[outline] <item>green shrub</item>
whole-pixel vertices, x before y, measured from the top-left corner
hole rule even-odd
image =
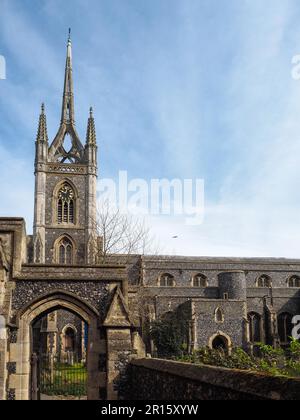
[[[260,351],[260,357],[255,357],[250,355],[240,348],[234,348],[229,356],[224,350],[216,350],[205,347],[198,350],[189,355],[177,356],[177,360],[192,363],[204,365],[208,365],[227,368],[254,371],[274,376],[300,377],[300,343],[294,340],[286,350],[280,349],[276,349],[270,346],[259,343],[256,344]]]

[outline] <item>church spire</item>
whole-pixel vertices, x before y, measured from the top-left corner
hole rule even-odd
[[[69,28],[69,33],[67,45],[67,53],[65,69],[64,85],[62,105],[61,122],[58,132],[49,149],[49,157],[50,161],[64,163],[81,163],[84,158],[84,149],[75,127],[74,108],[73,74],[72,73],[72,52],[71,31]],[[70,138],[72,145],[70,150],[65,144],[66,136]]]
[[[71,33],[71,29],[69,29],[69,33],[67,45],[67,53],[65,69],[64,91],[63,95],[62,110],[61,121],[70,124],[75,124],[74,113],[74,99],[73,86],[72,63],[72,50]]]
[[[41,113],[40,113],[38,129],[37,136],[37,142],[44,142],[48,143],[47,123],[45,112],[45,107],[44,102],[41,106]]]

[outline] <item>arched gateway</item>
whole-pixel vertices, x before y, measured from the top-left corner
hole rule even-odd
[[[88,399],[98,399],[101,384],[100,375],[94,375],[98,370],[99,353],[100,345],[100,336],[98,328],[99,313],[96,309],[82,301],[80,298],[69,293],[59,291],[55,291],[39,298],[22,309],[18,315],[19,321],[19,343],[22,349],[21,360],[21,368],[19,374],[23,381],[24,385],[28,384],[30,388],[28,391],[25,387],[22,391],[24,393],[23,397],[29,396],[34,399],[39,398],[40,389],[39,378],[33,364],[34,359],[33,344],[32,326],[35,320],[58,309],[65,309],[75,314],[84,320],[88,326],[88,335],[86,365],[87,377],[86,386]],[[32,369],[30,371],[30,360]],[[73,379],[69,377],[69,382]]]
[[[7,337],[5,337],[7,374],[5,381],[7,388],[6,398],[19,400],[38,399],[41,393],[41,386],[37,372],[35,354],[38,352],[34,343],[34,327],[40,322],[39,331],[46,332],[50,342],[54,333],[59,337],[59,332],[69,325],[69,319],[59,318],[59,314],[64,313],[81,320],[83,325],[81,335],[84,349],[80,361],[84,366],[81,381],[85,380],[86,398],[95,400],[102,399],[118,399],[122,391],[120,386],[127,364],[136,353],[134,346],[136,331],[136,326],[130,317],[127,302],[127,275],[125,267],[119,265],[89,266],[89,279],[86,278],[86,266],[79,267],[45,266],[22,264],[20,247],[15,248],[11,240],[11,254],[15,255],[14,264],[11,269],[11,278],[6,284],[6,290],[11,298],[7,312],[8,321],[7,326]],[[15,229],[11,237],[17,238],[24,228],[24,221],[14,220],[15,226],[6,224],[11,229]],[[58,354],[60,350],[52,341],[53,354]],[[48,325],[43,326],[42,319],[48,320]],[[68,364],[73,365],[74,359],[70,358]]]

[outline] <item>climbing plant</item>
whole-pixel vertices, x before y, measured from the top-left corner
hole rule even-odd
[[[158,320],[154,321],[150,324],[150,335],[157,349],[157,353],[158,357],[171,358],[185,354],[187,350],[188,337],[189,331],[189,322],[190,316],[189,309],[183,305],[173,312],[168,312]]]

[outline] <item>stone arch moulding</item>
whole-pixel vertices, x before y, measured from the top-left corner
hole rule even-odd
[[[213,349],[213,342],[217,337],[221,337],[225,339],[227,341],[228,347],[228,353],[231,354],[233,346],[232,344],[232,340],[231,340],[230,336],[225,333],[221,331],[219,331],[213,335],[209,338],[208,345],[209,348],[212,349]]]
[[[74,325],[69,323],[70,324],[66,324],[63,328],[61,332],[62,334],[66,334],[65,333],[67,329],[71,329],[75,331],[74,332],[77,334],[78,333],[77,329]]]
[[[79,196],[77,187],[75,185],[72,180],[66,177],[65,178],[59,181],[54,187],[52,196],[55,200],[56,199],[58,198],[58,194],[62,186],[66,183],[70,185],[73,188],[75,196],[75,198],[76,200]]]
[[[56,300],[60,300],[63,307],[70,310],[74,312],[83,318],[87,323],[89,320],[89,316],[86,314],[97,317],[99,319],[100,314],[97,309],[90,304],[79,297],[74,293],[60,289],[55,289],[50,292],[44,293],[29,303],[17,312],[16,321],[17,319],[17,327],[21,319],[25,314],[31,313],[41,307],[43,307],[41,311],[34,318],[49,310],[44,308],[45,305],[49,305],[49,309],[53,309],[52,301]]]
[[[71,311],[81,317],[88,325],[89,330],[88,335],[88,344],[87,348],[88,360],[87,368],[88,372],[87,386],[88,392],[88,399],[93,400],[97,400],[99,396],[99,378],[94,375],[98,368],[98,360],[99,356],[97,352],[100,345],[99,322],[99,312],[89,304],[71,293],[60,290],[56,290],[41,296],[30,303],[17,313],[17,319],[18,330],[17,341],[18,357],[16,369],[16,400],[27,400],[31,398],[30,391],[30,380],[31,374],[30,363],[32,348],[32,340],[31,327],[34,320],[43,314],[59,308]]]
[[[53,190],[52,197],[52,217],[51,215],[52,223],[53,225],[57,225],[57,207],[58,195],[61,188],[64,184],[69,184],[72,189],[73,189],[74,193],[74,217],[75,225],[76,227],[79,223],[79,213],[78,209],[79,195],[78,190],[76,186],[71,179],[70,179],[66,177],[58,182],[55,186]],[[74,228],[74,225],[71,227]]]

